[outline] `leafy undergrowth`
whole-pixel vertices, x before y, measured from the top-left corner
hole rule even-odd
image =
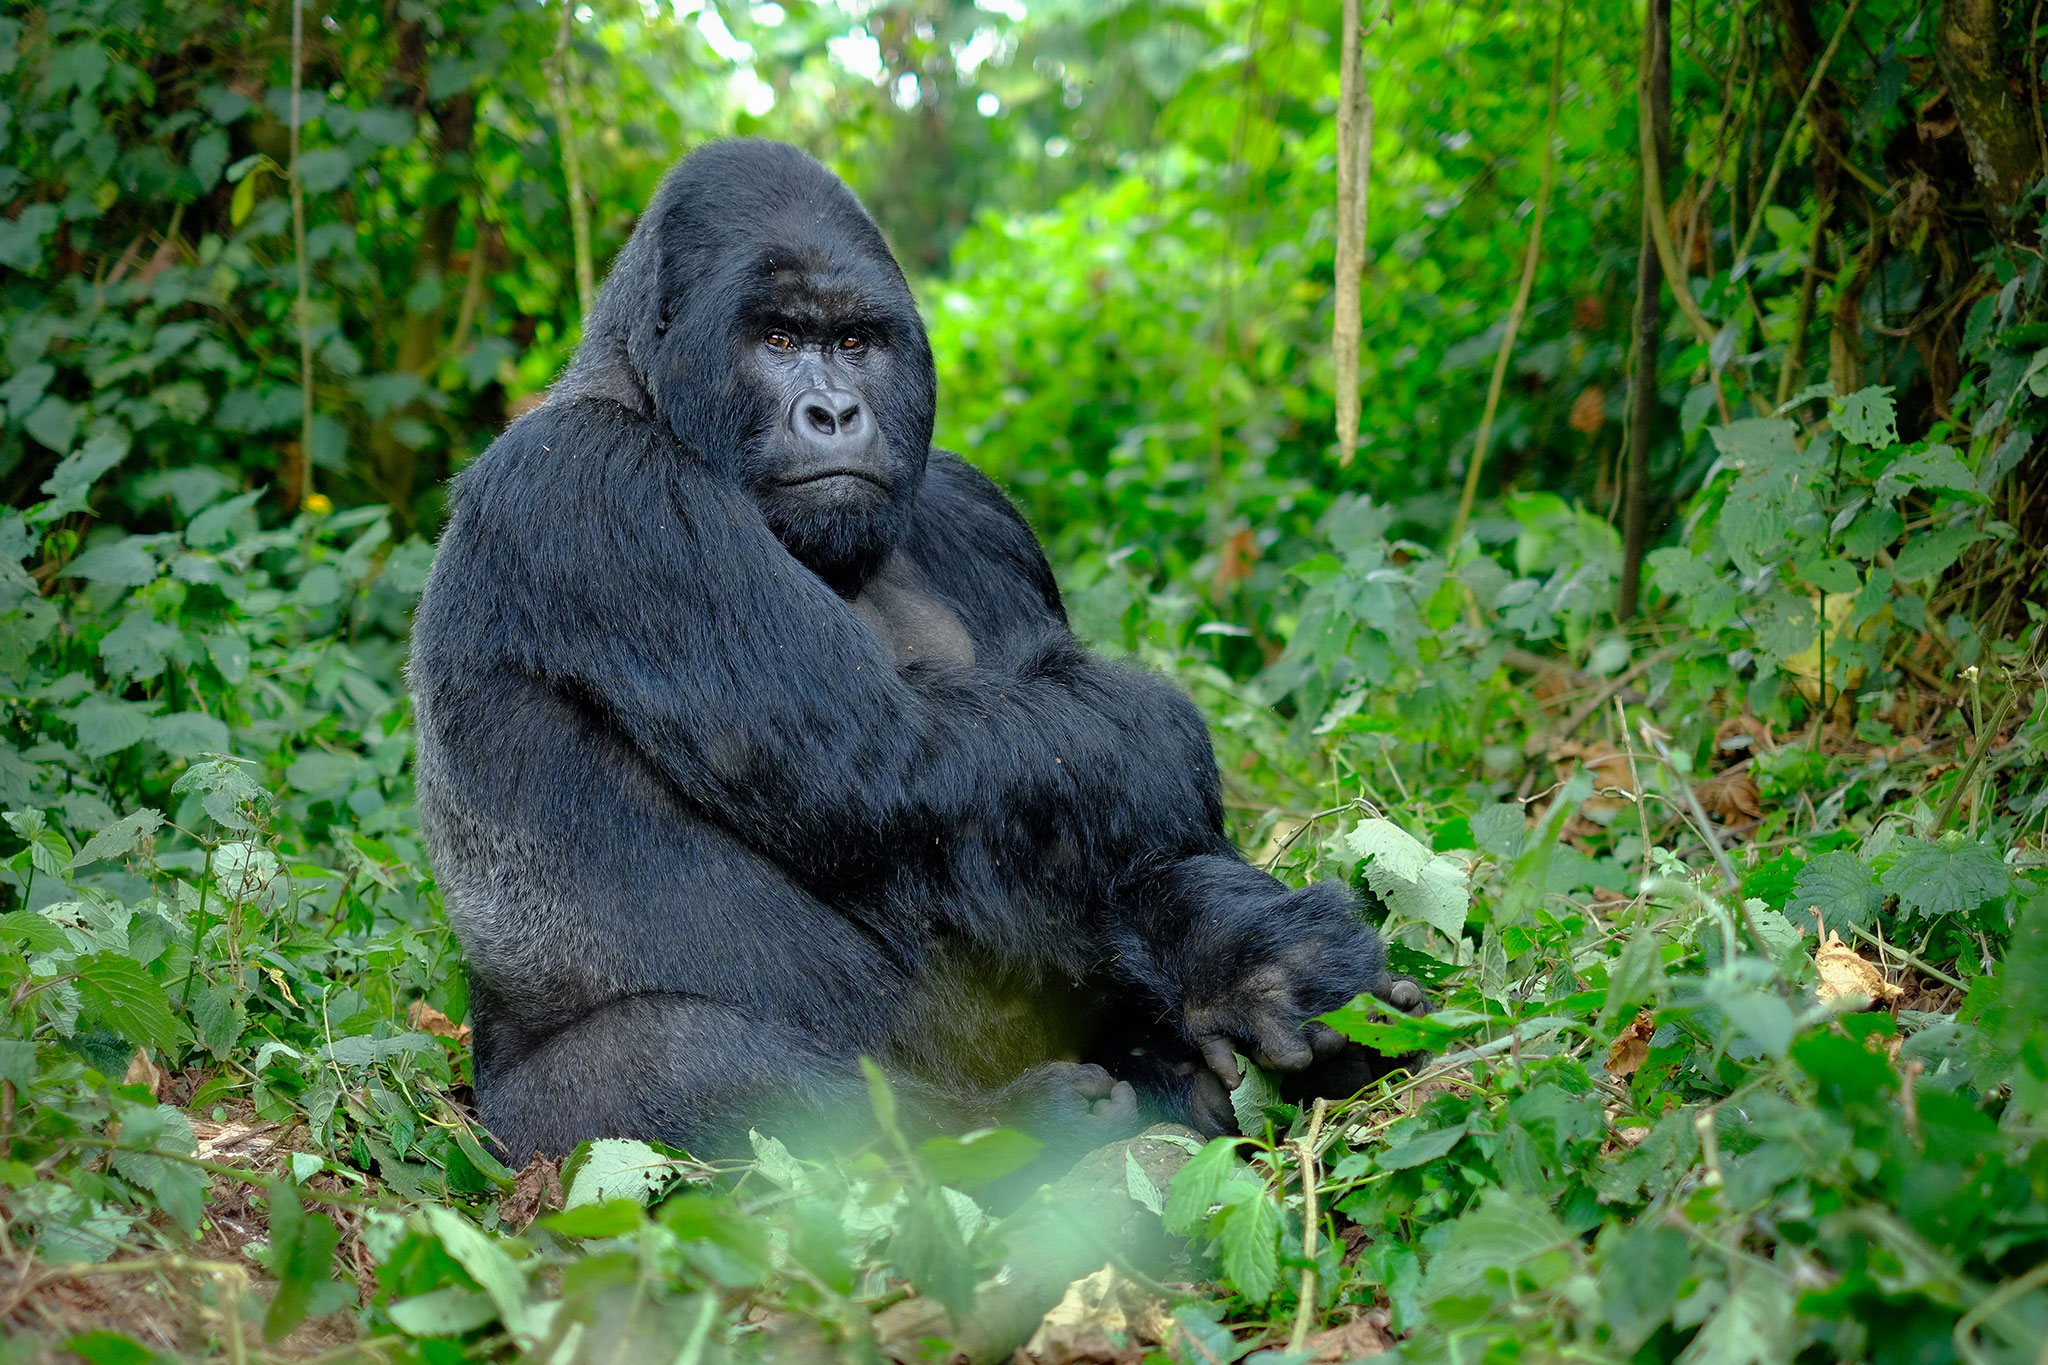
[[[1630,635],[1602,624],[1615,547],[1606,524],[1551,499],[1521,499],[1509,552],[1454,561],[1384,539],[1385,514],[1359,501],[1326,518],[1328,554],[1304,562],[1289,646],[1250,683],[1217,668],[1183,604],[1100,565],[1075,575],[1077,616],[1181,676],[1212,710],[1248,845],[1287,878],[1349,877],[1376,895],[1399,968],[1428,979],[1442,1009],[1424,1020],[1386,1019],[1361,1002],[1331,1017],[1356,1040],[1437,1060],[1352,1102],[1297,1110],[1255,1072],[1235,1097],[1247,1138],[1212,1143],[1156,1179],[1134,1154],[1109,1194],[1184,1241],[1164,1262],[1121,1258],[1074,1289],[1030,1342],[1040,1361],[1290,1359],[2028,1362],[2048,1335],[2048,889],[2040,848],[2048,695],[2040,686],[2040,634],[1989,640],[1927,605],[1959,553],[1999,536],[1957,451],[1897,445],[1875,390],[1794,421],[1741,423],[1714,433],[1729,457],[1693,539],[1658,556],[1663,615]],[[719,1166],[625,1141],[515,1173],[493,1161],[467,1111],[464,980],[412,827],[401,629],[428,555],[373,508],[261,527],[252,498],[201,479],[147,491],[178,506],[178,530],[88,542],[60,528],[106,465],[89,442],[30,509],[7,518],[0,668],[15,680],[0,771],[13,843],[0,931],[1,1310],[10,1357],[449,1360],[864,1359],[917,1354],[1012,1291],[1034,1248],[975,1197],[1031,1150],[1011,1133],[910,1145],[894,1135],[857,1161],[820,1167],[761,1137],[752,1163]]]

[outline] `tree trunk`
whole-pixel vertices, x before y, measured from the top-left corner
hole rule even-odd
[[[1631,424],[1624,476],[1623,513],[1623,561],[1616,611],[1618,620],[1630,620],[1637,610],[1642,563],[1649,535],[1649,495],[1648,455],[1656,407],[1658,358],[1661,335],[1662,272],[1654,239],[1649,204],[1654,197],[1646,193],[1639,261],[1635,333],[1636,360],[1631,399]],[[1670,0],[1651,0],[1647,16],[1642,59],[1648,74],[1648,100],[1637,116],[1649,119],[1654,132],[1659,176],[1670,163]]]
[[[2040,170],[2040,151],[2004,78],[2005,63],[2000,34],[2002,5],[1996,0],[1945,0],[1937,32],[1937,63],[1946,82],[1977,180],[1994,211],[1994,224],[2002,235],[2012,236],[2018,228],[2010,214]]]

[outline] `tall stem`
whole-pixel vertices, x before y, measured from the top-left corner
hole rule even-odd
[[[1563,50],[1570,9],[1560,9],[1551,69],[1541,179],[1517,293],[1513,300],[1491,378],[1478,432],[1448,544],[1448,551],[1454,555],[1469,523],[1513,347],[1531,295],[1540,257],[1542,236],[1555,174],[1556,125],[1560,100]]]
[[[1356,456],[1360,412],[1359,365],[1362,284],[1368,211],[1368,198],[1375,106],[1365,87],[1362,56],[1364,38],[1385,14],[1376,15],[1371,25],[1361,23],[1360,0],[1343,0],[1340,93],[1337,114],[1337,214],[1333,340],[1336,392],[1336,419],[1340,465],[1349,465]]]
[[[1650,0],[1645,26],[1638,118],[1646,121],[1642,239],[1639,255],[1638,291],[1634,330],[1636,354],[1623,502],[1623,565],[1616,609],[1617,619],[1628,620],[1636,612],[1642,563],[1648,539],[1648,452],[1655,413],[1663,276],[1658,248],[1654,206],[1662,203],[1661,184],[1651,185],[1669,160],[1670,35],[1670,0]]]
[[[310,491],[314,427],[313,356],[305,200],[300,168],[304,36],[303,32],[304,0],[293,0],[289,151],[289,178],[297,284],[296,319],[300,351],[301,415],[299,450],[293,481],[284,492],[290,508],[297,509]]]
[[[560,19],[555,50],[548,74],[550,97],[558,128],[572,231],[575,276],[580,316],[587,318],[594,307],[595,287],[589,209],[585,196],[580,158],[573,133],[567,78],[576,0],[556,0],[560,7]]]

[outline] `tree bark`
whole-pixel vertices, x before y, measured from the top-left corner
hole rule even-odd
[[[2012,236],[2018,228],[2010,213],[2041,170],[2039,148],[2004,78],[2005,63],[2000,34],[2002,5],[1996,0],[1945,0],[1937,32],[1937,63],[1946,82],[1977,180],[1995,212],[1995,225],[2003,235]]]
[[[1638,276],[1638,291],[1634,330],[1636,358],[1631,399],[1631,428],[1625,468],[1623,504],[1623,562],[1616,609],[1618,620],[1630,620],[1637,611],[1642,563],[1649,535],[1648,453],[1656,408],[1663,275],[1655,240],[1651,204],[1662,197],[1645,192]],[[1648,106],[1639,108],[1638,118],[1650,120],[1655,140],[1657,174],[1661,176],[1671,160],[1670,83],[1670,0],[1651,0],[1646,20],[1642,60],[1647,70]]]

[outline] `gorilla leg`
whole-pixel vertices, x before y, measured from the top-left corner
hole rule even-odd
[[[852,1057],[834,1054],[807,1032],[698,996],[654,992],[614,1001],[519,1056],[507,1057],[487,1026],[479,1031],[477,1089],[484,1122],[514,1166],[533,1153],[562,1156],[583,1140],[630,1135],[652,1138],[701,1156],[746,1155],[750,1127],[782,1139],[800,1151],[844,1150],[876,1135],[866,1083]],[[1134,1092],[1098,1066],[1050,1061],[991,1093],[962,1095],[896,1072],[890,1079],[903,1124],[913,1137],[997,1124],[1022,1128],[1046,1140],[1049,1155],[1073,1153],[1136,1131],[1140,1121]]]
[[[858,1073],[847,1059],[831,1057],[818,1041],[796,1027],[750,1017],[737,1009],[694,995],[652,993],[619,999],[515,1056],[482,1015],[477,1040],[477,1093],[486,1126],[517,1166],[536,1152],[560,1157],[586,1139],[628,1136],[652,1138],[699,1155],[745,1154],[749,1126],[778,1135],[830,1138],[861,1127],[869,1111]]]

